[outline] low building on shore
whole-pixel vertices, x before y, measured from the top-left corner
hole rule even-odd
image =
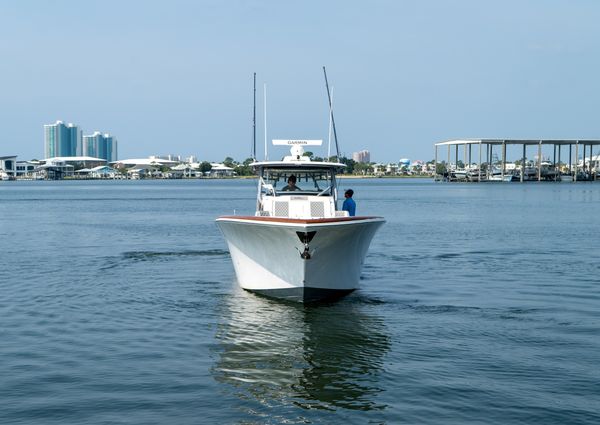
[[[91,168],[107,164],[107,161],[105,159],[87,156],[68,156],[64,157],[52,157],[39,161],[43,164],[53,164],[62,163],[73,166],[74,169],[77,170],[84,168]]]
[[[17,156],[2,156],[0,159],[0,179],[5,180],[11,180],[15,179],[17,174],[16,165],[16,160]]]
[[[194,167],[194,164],[188,163],[181,163],[177,165],[172,167],[168,173],[168,177],[177,179],[184,178],[193,178],[197,177],[202,174],[199,170],[198,167]]]
[[[86,168],[75,171],[75,174],[77,177],[93,179],[113,179],[124,178],[124,176],[117,170],[107,165],[104,165],[96,167],[90,169]]]
[[[71,178],[74,176],[74,172],[75,166],[68,164],[64,161],[55,159],[47,162],[39,166],[35,170],[37,177],[48,180],[60,180],[66,178]]]
[[[209,177],[218,178],[227,177],[231,177],[235,175],[234,169],[225,165],[221,163],[211,163],[211,169],[209,172]]]
[[[139,158],[127,159],[115,161],[108,164],[118,169],[122,168],[129,169],[144,167],[172,167],[178,164],[178,161],[163,159],[153,156],[146,158]]]
[[[34,173],[36,178],[43,179],[58,180],[66,178],[73,178],[75,175],[75,171],[83,169],[101,166],[106,164],[106,160],[99,158],[84,156],[67,156],[65,157],[54,157],[41,160],[39,165],[35,168]]]
[[[383,164],[378,163],[373,165],[374,175],[379,176],[385,176],[383,175],[390,176],[397,175],[399,169],[398,164],[393,163]]]
[[[17,179],[33,179],[35,176],[35,172],[36,168],[40,165],[40,161],[17,161],[16,166],[16,175]]]

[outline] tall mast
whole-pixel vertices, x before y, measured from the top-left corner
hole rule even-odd
[[[338,162],[340,157],[339,154],[339,148],[337,136],[335,123],[333,113],[332,105],[332,101],[329,88],[327,76],[325,66],[323,66],[324,75],[325,79],[326,86],[328,98],[330,110],[330,116],[333,129],[335,143]]]
[[[253,139],[252,154],[252,158],[255,162],[256,160],[256,73],[254,73],[253,96]]]
[[[328,132],[328,147],[327,162],[331,156],[331,146],[332,126],[332,111],[333,113],[332,102],[330,105],[329,123]],[[333,86],[331,89],[331,100],[333,100],[333,96],[334,88]]]
[[[268,153],[267,134],[267,86],[265,82],[264,85],[264,159],[268,161]]]

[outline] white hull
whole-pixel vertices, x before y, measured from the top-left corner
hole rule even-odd
[[[513,175],[511,174],[505,174],[504,176],[500,175],[493,175],[488,178],[488,181],[494,181],[507,182],[511,182],[513,178]]]
[[[217,223],[226,238],[239,284],[242,288],[267,295],[301,301],[311,301],[338,296],[352,291],[358,287],[362,265],[371,241],[376,231],[385,221],[379,217],[364,217],[317,219],[284,219],[261,217],[230,217],[217,218]]]

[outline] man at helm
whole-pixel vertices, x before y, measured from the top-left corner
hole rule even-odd
[[[290,175],[287,181],[288,184],[282,188],[282,191],[291,191],[302,190],[297,186],[296,185],[296,180],[297,182],[296,176],[292,174],[293,175]]]

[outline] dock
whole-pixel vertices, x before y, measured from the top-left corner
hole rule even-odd
[[[514,139],[457,139],[434,143],[435,151],[434,163],[436,179],[447,181],[469,181],[473,182],[496,181],[559,181],[566,177],[574,182],[595,180],[600,172],[600,155],[593,156],[593,147],[600,145],[600,140],[576,140],[548,139],[536,140]],[[507,149],[517,150],[517,159],[514,164],[507,161]],[[447,147],[447,161],[439,161],[438,148]],[[527,159],[528,148],[536,152],[533,161]],[[551,147],[552,160],[544,160],[543,152],[547,154]],[[438,164],[444,164],[443,172],[438,172]],[[567,161],[562,161],[562,155],[566,157]]]

